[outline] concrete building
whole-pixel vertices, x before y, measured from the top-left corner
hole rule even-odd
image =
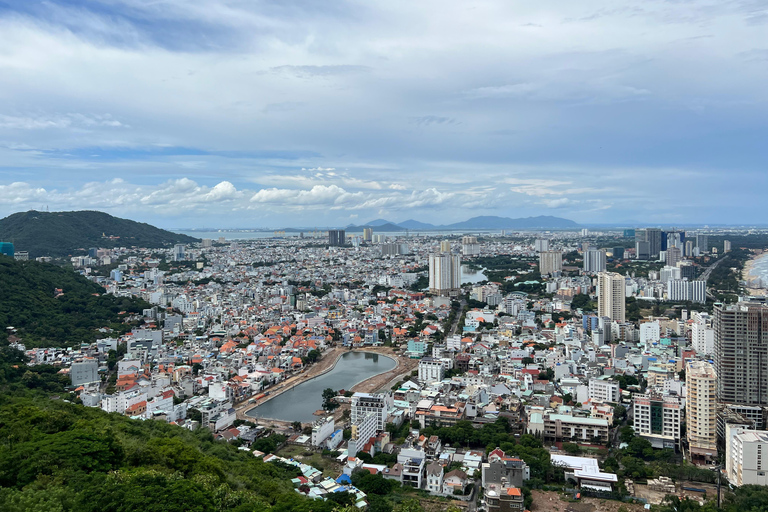
[[[445,366],[441,360],[427,357],[420,360],[418,368],[418,378],[420,382],[428,384],[430,383],[442,381],[445,373]]]
[[[562,252],[556,250],[550,251],[546,250],[539,253],[539,267],[541,275],[547,275],[562,271]]]
[[[715,304],[714,311],[715,348],[714,352],[715,368],[718,378],[717,397],[720,402],[748,405],[768,405],[768,306],[757,303],[738,303],[729,305]]]
[[[358,418],[361,418],[369,413],[373,413],[376,417],[376,428],[380,431],[384,430],[389,412],[392,408],[394,403],[391,393],[374,394],[366,393],[354,393],[351,399],[350,421],[354,424]]]
[[[429,292],[435,294],[445,296],[457,295],[461,285],[461,256],[448,253],[429,254]]]
[[[87,358],[82,361],[72,363],[70,370],[71,385],[76,386],[100,381],[98,374],[98,360],[91,358]]]
[[[488,512],[521,512],[525,510],[524,503],[524,498],[521,489],[505,484],[492,484],[485,488],[484,497]]]
[[[590,249],[583,253],[583,269],[584,273],[594,273],[605,272],[607,263],[606,252],[602,250]]]
[[[345,230],[329,230],[328,233],[329,246],[336,247],[342,247],[346,245],[346,235]]]
[[[639,243],[645,243],[649,245],[643,247],[647,252],[647,258],[641,258],[638,250],[638,259],[658,259],[661,251],[662,231],[657,228],[648,228],[644,229],[638,229],[635,231],[636,249]]]
[[[676,279],[667,281],[668,300],[673,301],[688,301],[698,303],[706,303],[706,282],[700,280]]]
[[[650,441],[654,448],[666,448],[675,449],[681,438],[681,428],[683,404],[680,397],[672,395],[665,396],[654,393],[638,394],[633,396],[634,429],[636,434]]]
[[[599,379],[590,379],[588,386],[589,399],[592,401],[616,403],[619,403],[621,396],[621,391],[619,383],[615,381]]]
[[[702,312],[694,312],[692,315],[691,335],[692,345],[697,354],[704,354],[708,355],[714,353],[715,343],[714,344],[715,334],[712,325],[712,318],[709,314]]]
[[[367,242],[371,242],[373,239],[373,229],[369,227],[363,229],[363,240]]]
[[[717,456],[717,404],[716,400],[717,376],[715,369],[710,363],[703,361],[689,361],[686,366],[686,415],[687,437],[690,459],[693,463],[701,465],[714,461]]]
[[[480,254],[480,245],[479,245],[476,237],[472,236],[464,236],[462,239],[462,254],[465,256],[476,256]]]
[[[334,418],[330,415],[329,417],[317,420],[313,425],[312,429],[311,440],[312,446],[319,447],[323,446],[326,440],[332,435],[335,430]]]
[[[626,286],[624,276],[617,273],[602,272],[598,274],[598,316],[603,317],[608,317],[612,322],[625,323],[625,308]]]
[[[587,418],[561,414],[548,413],[543,416],[544,428],[544,437],[548,440],[567,442],[574,442],[604,444],[608,439],[609,429],[609,425],[606,419]]]
[[[768,485],[768,432],[742,429],[738,429],[730,443],[730,451],[726,455],[729,460],[726,464],[728,471],[728,480],[735,486],[750,485]],[[761,458],[766,453],[766,459]]]
[[[184,244],[175,244],[173,250],[173,261],[184,261],[186,258],[186,248]]]

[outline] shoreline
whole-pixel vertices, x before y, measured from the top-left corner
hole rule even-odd
[[[768,290],[766,287],[752,284],[753,281],[757,281],[760,285],[763,279],[761,276],[754,273],[754,266],[757,261],[765,257],[768,257],[768,251],[761,251],[753,254],[753,255],[744,265],[741,276],[742,280],[746,283],[745,287],[750,296],[768,295]]]
[[[270,421],[287,421],[283,420],[248,415],[248,413],[253,410],[299,385],[303,384],[322,376],[330,372],[334,369],[345,353],[352,352],[361,352],[374,354],[389,358],[395,362],[395,366],[393,368],[371,376],[356,383],[350,387],[350,390],[363,385],[367,382],[380,376],[399,369],[402,365],[400,358],[391,349],[385,350],[376,350],[377,347],[368,347],[364,349],[354,349],[350,350],[346,348],[337,347],[328,352],[338,352],[332,364],[327,367],[323,368],[316,373],[312,373],[312,368],[305,374],[301,374],[293,376],[278,385],[278,389],[270,390],[270,395],[264,399],[258,404],[249,404],[247,401],[235,406],[238,417],[249,421],[256,419]]]

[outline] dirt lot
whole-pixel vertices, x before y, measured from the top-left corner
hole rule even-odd
[[[561,499],[562,494],[554,491],[544,491],[532,490],[533,501],[531,508],[531,512],[618,512],[619,508],[623,506],[630,512],[640,512],[645,510],[643,505],[624,503],[617,501],[597,499],[595,498],[583,498],[577,502],[569,502]]]
[[[676,488],[676,496],[684,496],[697,501],[702,502],[706,499],[716,499],[717,493],[717,486],[713,484],[697,482],[678,482]],[[635,496],[639,498],[646,498],[651,505],[661,504],[667,493],[652,490],[646,485],[635,484]],[[706,489],[706,494],[698,492],[682,490],[682,486],[694,488]],[[722,492],[725,493],[726,486]]]

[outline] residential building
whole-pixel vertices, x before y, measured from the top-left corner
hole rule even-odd
[[[482,486],[486,487],[491,484],[499,484],[506,482],[517,487],[522,487],[524,482],[530,478],[530,469],[523,460],[513,457],[509,457],[501,449],[497,448],[488,455],[488,462],[481,465],[481,478]]]
[[[521,512],[525,510],[524,499],[521,489],[519,488],[502,483],[503,484],[492,484],[485,488],[484,497],[488,512]]]
[[[479,245],[476,237],[472,236],[463,236],[462,239],[462,254],[467,257],[476,256],[480,254],[480,245]]]
[[[535,251],[540,253],[542,252],[549,251],[549,240],[547,239],[536,239],[534,243],[534,249]]]
[[[422,383],[442,382],[445,371],[445,366],[441,360],[427,357],[420,360],[418,368],[418,380]]]
[[[562,252],[557,250],[550,251],[546,250],[539,253],[539,267],[541,275],[547,275],[562,271]]]
[[[636,247],[638,243],[647,243],[647,251],[648,257],[644,259],[658,259],[662,248],[662,231],[657,228],[648,228],[644,229],[637,229],[635,232]],[[638,259],[643,259],[639,256],[638,254]]]
[[[712,327],[712,318],[709,314],[702,312],[694,312],[692,315],[693,322],[691,326],[691,339],[692,345],[697,354],[708,355],[714,353],[715,343],[714,344],[715,333]]]
[[[718,377],[717,388],[717,397],[720,402],[749,405],[768,405],[768,306],[760,303],[738,303],[729,305],[715,304],[714,311],[715,348],[714,353],[715,368]]]
[[[441,494],[443,486],[443,478],[444,470],[442,465],[437,462],[432,462],[426,466],[426,490],[431,493],[436,494]]]
[[[633,395],[634,430],[636,434],[650,441],[654,448],[669,448],[674,449],[680,441],[683,403],[681,398],[675,395],[662,395],[654,393],[638,394]]]
[[[667,281],[668,300],[673,301],[688,301],[698,303],[706,303],[706,281],[700,280],[676,279]]]
[[[588,418],[575,416],[564,414],[546,413],[543,417],[545,439],[549,440],[567,442],[595,443],[600,444],[604,443],[608,440],[609,428],[608,422],[604,419]]]
[[[461,256],[443,252],[439,254],[429,254],[429,292],[435,294],[445,296],[449,296],[458,294],[461,284]]]
[[[354,393],[351,399],[350,421],[354,424],[359,419],[370,413],[374,414],[376,418],[376,430],[383,431],[387,421],[389,411],[393,406],[393,399],[391,393],[372,394],[368,393]]]
[[[605,272],[607,260],[606,257],[606,251],[594,249],[589,249],[583,253],[583,269],[584,273],[594,273]]]
[[[328,233],[329,246],[336,247],[342,247],[346,245],[346,235],[345,230],[329,230]]]
[[[625,323],[625,306],[626,286],[624,276],[617,273],[607,272],[602,272],[598,274],[598,316],[608,317],[612,322]]]
[[[93,358],[87,358],[81,361],[72,363],[70,370],[71,385],[76,386],[100,381],[98,373],[98,361]]]
[[[686,366],[686,416],[687,438],[691,461],[697,464],[705,464],[714,460],[717,456],[717,404],[716,400],[717,374],[714,367],[710,363],[703,361],[689,361]]]
[[[620,386],[618,382],[610,380],[598,379],[590,379],[588,386],[589,399],[592,401],[616,403],[620,403],[621,393]]]
[[[363,229],[363,240],[367,242],[371,242],[373,238],[373,229],[369,227]]]
[[[768,432],[743,429],[738,429],[730,441],[730,451],[726,455],[729,459],[727,479],[735,486],[750,485],[768,485]],[[762,459],[762,455],[766,455],[766,459]]]

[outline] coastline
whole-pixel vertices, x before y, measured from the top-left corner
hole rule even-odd
[[[762,278],[760,275],[756,274],[754,266],[759,260],[768,256],[768,251],[755,252],[752,257],[744,264],[741,277],[745,283],[745,288],[751,296],[757,296],[768,295],[768,288],[760,286]]]

